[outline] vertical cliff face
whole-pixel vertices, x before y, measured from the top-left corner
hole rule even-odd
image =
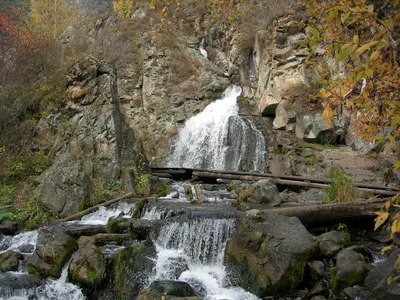
[[[133,153],[133,143],[129,137],[129,130],[124,128],[121,117],[115,70],[112,66],[104,62],[99,61],[92,57],[88,57],[74,65],[68,76],[67,98],[69,99],[64,111],[62,112],[64,121],[59,124],[59,130],[55,137],[54,148],[55,159],[53,165],[36,179],[37,187],[35,192],[40,204],[55,214],[66,215],[75,212],[82,203],[91,197],[96,179],[108,182],[119,180],[121,176],[122,162],[125,161],[124,168],[134,164],[136,158],[124,155],[127,153]]]

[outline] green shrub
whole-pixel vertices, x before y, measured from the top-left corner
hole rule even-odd
[[[307,166],[312,166],[316,164],[318,160],[316,156],[314,155],[310,155],[312,156],[303,157],[302,160],[303,164]]]
[[[352,177],[348,174],[344,173],[340,168],[332,168],[330,176],[332,183],[327,186],[326,190],[325,202],[347,202],[356,200],[358,196],[358,193],[354,184]]]

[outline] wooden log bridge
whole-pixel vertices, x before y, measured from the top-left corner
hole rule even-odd
[[[326,188],[332,181],[329,179],[320,177],[318,178],[302,176],[277,175],[262,173],[253,173],[247,172],[227,171],[207,170],[183,168],[152,168],[153,175],[165,178],[171,178],[177,180],[197,179],[200,180],[207,181],[219,179],[240,180],[245,181],[257,181],[269,178],[277,184],[287,186],[292,186],[308,188]],[[360,183],[355,182],[355,185],[359,191],[377,195],[392,196],[396,195],[398,191],[391,187],[382,186]]]

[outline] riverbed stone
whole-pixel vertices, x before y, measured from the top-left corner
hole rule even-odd
[[[18,230],[18,223],[13,221],[7,221],[9,220],[0,222],[0,234],[7,235],[14,235]]]
[[[365,288],[357,285],[354,286],[345,288],[342,293],[343,297],[348,300],[357,300],[368,299],[368,294]]]
[[[267,204],[268,203],[276,202],[280,202],[279,192],[277,186],[272,182],[268,179],[264,179],[259,181],[252,185],[253,189],[253,191],[251,195],[248,200],[250,202]]]
[[[325,272],[325,264],[321,261],[310,261],[312,262],[308,263],[308,271],[312,281],[316,282],[317,281],[323,277]]]
[[[325,194],[324,190],[313,188],[308,190],[303,194],[299,195],[298,200],[300,202],[302,202],[308,204],[320,204],[324,203],[325,199]]]
[[[271,212],[264,212],[264,222],[255,222],[244,216],[239,218],[236,224],[236,228],[227,244],[226,253],[226,263],[232,277],[231,279],[234,284],[243,288],[260,297],[265,297],[277,292],[290,290],[296,288],[301,282],[303,278],[305,265],[317,252],[317,244],[312,236],[301,223],[298,218],[284,216]]]
[[[81,286],[92,287],[100,285],[105,276],[106,268],[106,262],[103,254],[99,248],[95,244],[95,238],[83,236],[78,239],[78,243],[79,247],[78,251],[74,253],[69,268],[69,275],[71,282],[75,283]]]
[[[54,277],[58,277],[61,275],[62,267],[74,251],[78,249],[77,241],[63,232],[60,228],[45,227],[38,230],[38,234],[37,245],[34,253],[29,258],[27,263],[29,274],[38,274],[46,277],[50,276]]]
[[[330,257],[334,256],[337,252],[345,246],[349,244],[350,240],[350,236],[348,232],[344,231],[331,231],[321,235],[318,237],[319,241],[319,246],[321,253],[325,256]]]
[[[17,271],[18,269],[19,262],[22,258],[23,260],[23,255],[20,253],[13,251],[10,250],[0,254],[0,272]]]
[[[160,280],[154,281],[153,281],[148,289],[155,295],[154,299],[162,298],[160,296],[164,294],[169,296],[182,297],[196,297],[197,300],[197,295],[193,289],[188,283],[181,281]],[[157,293],[158,297],[156,295]]]
[[[153,269],[155,265],[154,259],[156,256],[156,251],[152,241],[147,241],[144,243],[139,245],[129,246],[118,251],[115,261],[114,279],[115,285],[115,291],[118,299],[124,300],[133,299],[137,296],[146,283],[149,274]]]
[[[367,275],[370,269],[366,263],[365,259],[363,255],[353,250],[349,249],[344,249],[339,252],[336,257],[336,267],[332,268],[331,272],[332,272],[331,284],[333,289],[336,294],[338,294],[346,288],[354,285],[363,282]]]

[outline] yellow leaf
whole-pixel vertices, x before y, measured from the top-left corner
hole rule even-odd
[[[389,213],[388,212],[380,211],[375,213],[378,215],[375,220],[375,226],[374,230],[378,229],[388,218],[389,217]]]
[[[392,223],[391,232],[394,233],[400,232],[400,222],[397,220],[396,220]]]
[[[390,275],[387,279],[387,283],[389,286],[392,282],[393,281],[393,277],[391,276]]]
[[[400,170],[400,160],[398,160],[394,162],[394,166],[396,170]]]
[[[389,200],[385,202],[384,207],[388,210],[390,208],[391,204],[390,200]]]
[[[392,245],[388,246],[386,246],[381,249],[381,254],[383,255],[387,252],[392,250]]]
[[[329,128],[332,128],[333,122],[333,110],[329,107],[325,107],[322,115]]]

